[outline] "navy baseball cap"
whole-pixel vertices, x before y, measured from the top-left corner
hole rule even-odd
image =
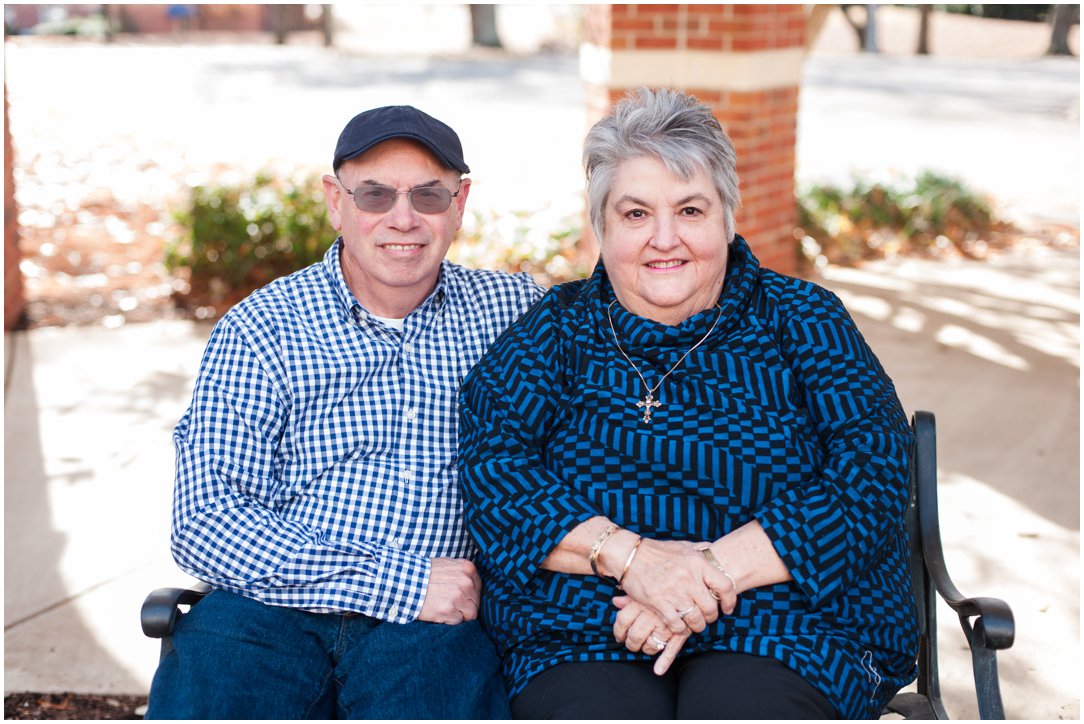
[[[343,162],[361,154],[383,141],[395,138],[405,138],[414,140],[422,144],[429,150],[447,167],[462,173],[470,173],[469,168],[463,159],[462,145],[456,132],[446,124],[411,106],[401,105],[381,107],[362,112],[349,121],[339,137],[334,153],[333,168],[336,172]]]

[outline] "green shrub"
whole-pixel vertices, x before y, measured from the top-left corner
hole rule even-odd
[[[314,175],[297,184],[278,180],[266,173],[260,173],[249,184],[202,186],[194,187],[188,207],[174,215],[184,234],[167,248],[165,262],[167,269],[187,280],[187,288],[177,294],[178,303],[198,311],[198,316],[218,316],[234,303],[264,284],[320,260],[336,234],[328,221],[320,177]]]
[[[899,186],[855,180],[850,188],[828,185],[814,185],[800,192],[798,198],[799,224],[798,236],[802,239],[802,253],[816,263],[850,263],[865,259],[916,253],[933,253],[949,247],[965,255],[973,255],[986,244],[984,238],[1006,227],[998,220],[986,200],[957,179],[926,171]]]

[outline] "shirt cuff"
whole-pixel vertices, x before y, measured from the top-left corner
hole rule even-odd
[[[385,547],[381,549],[379,567],[374,579],[374,591],[367,614],[372,617],[392,623],[408,623],[418,619],[424,603],[431,571],[431,562],[429,558],[397,549]]]

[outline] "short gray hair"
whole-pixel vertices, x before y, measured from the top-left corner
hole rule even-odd
[[[584,144],[583,159],[587,180],[589,217],[597,239],[602,240],[605,227],[605,207],[618,166],[627,159],[646,156],[658,159],[676,176],[688,180],[701,168],[711,177],[724,205],[727,240],[732,241],[735,232],[733,214],[740,201],[738,178],[736,172],[736,153],[732,142],[708,107],[696,98],[674,90],[640,88],[631,92],[615,105],[611,113],[596,123],[587,135]]]

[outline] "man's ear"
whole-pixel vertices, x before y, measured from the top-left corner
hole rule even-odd
[[[331,225],[336,231],[341,231],[342,225],[342,215],[340,209],[341,197],[343,193],[341,186],[333,175],[324,175],[322,178],[325,200]]]
[[[472,181],[468,178],[463,178],[460,183],[458,195],[453,199],[456,203],[458,219],[456,229],[461,228],[465,212],[466,203]]]

